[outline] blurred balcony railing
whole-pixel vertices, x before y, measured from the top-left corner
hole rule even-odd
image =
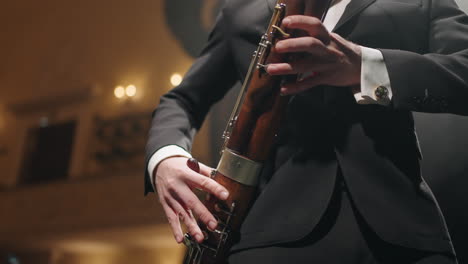
[[[21,187],[6,191],[0,193],[0,212],[2,212],[2,219],[0,227],[0,248],[18,243],[22,244],[27,243],[36,244],[48,239],[54,239],[81,233],[102,230],[117,229],[132,227],[148,227],[167,224],[161,208],[157,202],[155,196],[143,197],[143,187],[141,174],[130,174],[115,172],[112,177],[98,177]]]

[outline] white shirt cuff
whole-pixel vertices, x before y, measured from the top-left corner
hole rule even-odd
[[[147,169],[149,174],[152,186],[156,186],[154,184],[153,173],[155,169],[159,164],[162,161],[168,158],[177,156],[182,157],[192,158],[191,154],[181,147],[176,145],[169,145],[164,147],[163,147],[156,151],[151,157],[148,163]]]
[[[387,67],[384,61],[383,55],[379,50],[365,47],[361,47],[362,58],[361,75],[361,81],[360,90],[354,94],[356,100],[358,104],[372,104],[389,105],[393,95],[392,91]]]

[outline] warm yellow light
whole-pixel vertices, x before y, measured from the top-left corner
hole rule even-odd
[[[123,86],[119,86],[114,89],[114,93],[115,97],[120,99],[121,98],[125,96],[125,88]]]
[[[170,80],[172,85],[175,86],[179,85],[182,81],[182,76],[180,74],[176,73],[175,73],[171,76]]]
[[[127,86],[125,90],[125,94],[129,97],[132,97],[136,95],[137,91],[137,90],[136,86],[132,85],[128,85],[130,86]]]

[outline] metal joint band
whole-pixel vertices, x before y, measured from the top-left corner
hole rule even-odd
[[[219,162],[217,169],[218,172],[231,179],[242,184],[250,186],[257,186],[259,182],[260,175],[262,168],[262,164],[246,158],[241,156],[226,148],[223,152],[222,156]]]

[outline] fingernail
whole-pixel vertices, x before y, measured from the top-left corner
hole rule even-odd
[[[224,191],[223,192],[222,191],[220,195],[221,199],[223,199],[224,200],[228,198],[229,194],[228,192]]]
[[[198,242],[199,240],[199,242],[204,240],[204,237],[202,235],[198,234],[195,236],[195,237]]]
[[[210,221],[208,224],[209,229],[214,230],[216,229],[217,225],[218,224],[214,221]]]
[[[182,241],[182,240],[181,236],[177,235],[176,238],[177,243],[181,243]]]
[[[285,25],[285,26],[289,24],[291,22],[290,18],[287,18],[283,19],[283,25]]]

